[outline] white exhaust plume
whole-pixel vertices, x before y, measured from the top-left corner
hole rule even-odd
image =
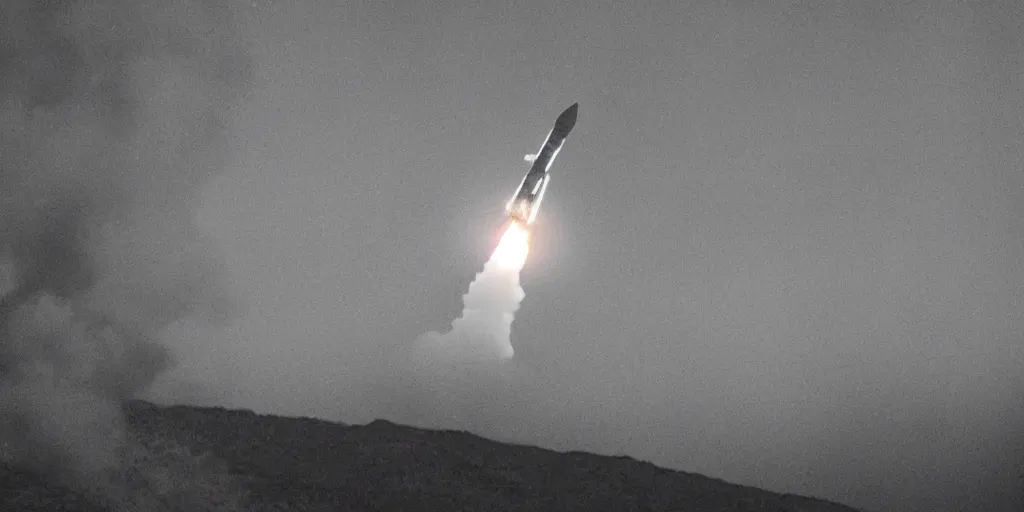
[[[470,285],[465,295],[462,315],[454,321],[448,333],[429,332],[417,339],[411,351],[405,355],[402,370],[384,385],[393,386],[397,394],[391,416],[398,422],[429,428],[453,428],[477,431],[486,427],[496,408],[503,408],[509,401],[497,397],[517,396],[515,383],[519,367],[513,358],[514,352],[510,339],[511,324],[525,294],[519,283],[519,275],[528,255],[528,232],[517,223],[512,222],[487,262]]]
[[[512,222],[482,270],[470,285],[464,297],[464,307],[461,317],[453,321],[451,330],[444,334],[429,332],[417,340],[417,347],[423,356],[434,356],[442,359],[471,361],[508,359],[515,355],[510,339],[511,324],[525,294],[519,283],[519,274],[525,263],[528,252],[528,232],[517,223]]]

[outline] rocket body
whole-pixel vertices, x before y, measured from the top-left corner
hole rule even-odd
[[[534,158],[530,170],[524,177],[519,187],[506,206],[506,211],[513,220],[525,226],[533,223],[535,219],[550,179],[549,169],[568,135],[576,124],[578,104],[575,103],[559,115],[553,128],[549,133],[539,151]]]

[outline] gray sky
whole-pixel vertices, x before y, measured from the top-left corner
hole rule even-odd
[[[875,510],[1008,510],[1023,506],[1024,397],[1024,175],[1022,171],[1024,15],[1016,2],[359,2],[255,0],[240,13],[255,83],[237,115],[230,167],[206,188],[200,219],[224,252],[233,288],[244,304],[238,317],[213,327],[182,320],[163,332],[182,362],[157,394],[171,399],[249,407],[260,411],[323,416],[355,424],[392,416],[404,350],[424,332],[445,329],[462,309],[461,296],[497,240],[503,204],[528,168],[521,156],[536,150],[559,112],[578,100],[579,121],[557,160],[521,283],[527,295],[512,327],[515,364],[465,373],[466,395],[435,416],[494,437],[556,448],[627,454],[662,465],[776,490],[809,494]]]

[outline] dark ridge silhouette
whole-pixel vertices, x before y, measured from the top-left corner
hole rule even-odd
[[[635,511],[682,512],[770,511],[777,512],[850,512],[856,509],[831,502],[787,494],[779,494],[685,472],[669,470],[623,456],[601,456],[579,452],[561,453],[545,449],[494,442],[465,432],[424,430],[380,420],[359,427],[309,418],[287,418],[216,407],[162,406],[135,400],[124,406],[131,444],[142,448],[129,450],[139,471],[126,470],[122,488],[139,496],[132,499],[99,497],[42,475],[7,465],[0,466],[0,510],[39,510],[94,511],[112,510],[101,503],[140,503],[150,510],[305,510],[384,511]]]

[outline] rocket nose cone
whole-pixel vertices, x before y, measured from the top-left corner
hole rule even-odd
[[[568,133],[575,125],[577,118],[578,103],[575,103],[560,114],[556,121],[556,126],[564,133]]]

